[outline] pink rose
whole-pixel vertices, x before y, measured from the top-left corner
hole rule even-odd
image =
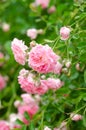
[[[37,46],[33,47],[29,54],[29,64],[31,67],[31,68],[40,73],[46,73],[53,72],[55,66],[57,62],[58,56],[53,52],[51,48],[47,45],[44,46],[39,44],[40,45],[35,45]]]
[[[6,82],[5,79],[1,74],[0,77],[0,90],[1,90],[6,86]]]
[[[62,27],[60,30],[61,39],[63,40],[67,40],[69,37],[70,33],[70,29],[66,27]]]
[[[18,113],[22,115],[24,120],[24,112],[27,112],[30,116],[32,119],[33,115],[35,115],[36,114],[39,108],[38,105],[35,104],[31,105],[22,105],[18,107]]]
[[[73,121],[77,121],[82,119],[82,116],[80,114],[76,114],[72,113],[70,116]]]
[[[48,88],[46,84],[45,80],[41,80],[40,83],[40,85],[36,87],[36,90],[35,90],[37,94],[41,95],[45,94],[48,90]]]
[[[53,72],[56,74],[60,74],[62,69],[62,64],[59,62],[58,61],[54,68]]]
[[[36,29],[34,28],[30,29],[28,29],[27,32],[27,36],[31,38],[32,39],[36,39],[38,33]]]
[[[25,93],[26,94],[22,94],[21,97],[22,98],[24,103],[28,104],[32,104],[35,103],[35,99],[29,94]]]
[[[55,12],[56,11],[56,7],[55,6],[51,6],[48,10],[48,14],[49,12],[50,14]]]
[[[63,82],[59,79],[49,78],[46,80],[46,84],[49,89],[56,90],[62,87],[63,86]]]
[[[14,40],[12,42],[12,46],[11,47],[16,61],[17,62],[22,65],[25,65],[26,59],[26,51],[28,48],[25,44],[24,46],[24,42],[21,40],[16,39],[18,38],[14,38]]]
[[[20,84],[22,89],[27,92],[33,94],[35,93],[35,88],[33,78],[32,79],[31,75],[27,74],[30,72],[24,69],[22,69],[19,74],[18,79],[19,84]]]
[[[44,9],[48,7],[50,0],[35,0],[36,6],[40,6],[39,5]]]
[[[10,128],[7,123],[6,121],[1,120],[0,123],[0,130],[10,130]]]

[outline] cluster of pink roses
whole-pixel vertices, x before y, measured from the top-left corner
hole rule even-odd
[[[61,63],[59,61],[60,57],[54,53],[52,49],[47,45],[44,45],[44,46],[40,44],[38,44],[30,50],[30,52],[27,51],[29,50],[28,48],[22,41],[15,38],[12,42],[12,50],[16,61],[21,64],[24,65],[27,61],[28,63],[28,65],[35,71],[42,74],[52,73],[56,74],[60,74],[62,67]],[[20,72],[19,76],[18,77],[19,84],[20,84],[22,89],[27,92],[29,93],[36,94],[42,94],[46,93],[49,89],[57,90],[59,88],[63,85],[63,82],[59,81],[61,80],[59,79],[48,78],[47,80],[38,79],[40,80],[37,81],[35,76],[27,70],[23,69]]]
[[[36,95],[33,97],[29,94],[26,93],[21,95],[22,101],[18,100],[17,99],[14,103],[14,106],[17,108],[18,112],[19,113],[14,113],[10,114],[9,119],[8,121],[1,120],[0,123],[0,130],[8,130],[16,128],[20,128],[21,130],[21,125],[17,124],[16,121],[17,119],[21,120],[24,124],[29,124],[29,122],[24,116],[24,112],[27,112],[30,117],[31,120],[33,116],[34,115],[38,112],[39,108],[39,103],[41,99],[39,95]]]
[[[41,95],[46,93],[49,89],[56,90],[60,88],[61,86],[62,88],[63,82],[59,79],[49,78],[45,80],[41,79],[40,82],[38,79],[37,81],[35,75],[31,74],[28,70],[22,69],[20,72],[19,76],[18,77],[18,81],[21,86],[22,89],[27,92],[33,94],[37,94]]]

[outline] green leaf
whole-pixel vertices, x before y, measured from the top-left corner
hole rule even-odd
[[[24,124],[21,120],[17,119],[16,122],[17,124],[24,125]]]
[[[29,126],[30,130],[35,130],[35,128],[33,122],[31,122]]]
[[[86,114],[84,114],[83,119],[83,124],[86,128]]]
[[[25,125],[23,125],[22,128],[22,130],[27,130],[27,126]]]
[[[26,112],[24,112],[24,116],[29,122],[30,118],[30,117],[28,113]]]

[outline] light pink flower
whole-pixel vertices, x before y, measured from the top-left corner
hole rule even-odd
[[[48,14],[49,12],[50,14],[55,12],[56,11],[56,7],[55,6],[51,6],[48,10]]]
[[[0,90],[1,90],[6,86],[6,82],[5,79],[1,74],[0,77]]]
[[[56,74],[60,74],[62,69],[62,64],[59,62],[58,61],[54,68],[53,72]]]
[[[27,32],[27,36],[31,38],[32,39],[36,39],[38,33],[36,29],[34,28],[30,29],[28,29]]]
[[[55,66],[57,62],[58,56],[53,52],[51,48],[47,45],[44,46],[39,44],[40,45],[35,45],[37,46],[33,47],[29,54],[29,64],[31,67],[31,68],[40,73],[44,73],[53,72]]]
[[[82,120],[82,116],[80,114],[76,114],[72,113],[70,116],[73,121],[75,121]]]
[[[44,9],[48,7],[50,0],[35,0],[36,6],[40,6],[39,5]]]
[[[64,83],[59,79],[49,78],[46,80],[46,84],[49,89],[56,90],[62,87]]]
[[[70,29],[67,27],[62,27],[60,30],[60,35],[62,40],[67,40],[69,37],[70,33]]]
[[[12,42],[12,46],[11,47],[16,61],[17,62],[20,64],[25,65],[26,59],[26,51],[28,48],[25,44],[24,46],[24,42],[21,40],[16,39],[18,38],[14,38],[14,40]]]
[[[40,83],[40,85],[36,87],[35,91],[36,91],[37,94],[41,95],[45,94],[48,90],[48,86],[46,84],[45,80],[41,80]]]
[[[29,105],[30,104],[31,104],[35,103],[35,99],[29,94],[25,93],[26,94],[22,94],[21,96],[23,100],[23,102]]]
[[[20,84],[22,89],[27,92],[33,94],[35,93],[35,87],[33,79],[31,76],[32,75],[27,74],[30,72],[24,69],[22,69],[19,74],[18,79],[19,84]]]
[[[26,103],[26,105],[22,105],[18,107],[18,112],[21,116],[22,115],[23,118],[21,119],[24,119],[24,112],[27,112],[32,119],[33,115],[35,115],[38,111],[39,108],[38,105],[33,103],[34,104],[29,105],[31,104],[27,105]]]
[[[2,26],[2,28],[4,32],[8,32],[10,29],[10,25],[7,23],[3,23]]]
[[[0,130],[10,130],[10,128],[7,123],[6,121],[1,120],[0,123]]]

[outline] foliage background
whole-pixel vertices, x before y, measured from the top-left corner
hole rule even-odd
[[[62,73],[60,77],[65,83],[64,87],[63,87],[56,92],[57,93],[50,92],[46,94],[42,97],[42,101],[40,105],[40,109],[39,113],[35,116],[33,120],[35,127],[37,127],[37,126],[42,130],[45,125],[46,125],[52,128],[59,125],[63,120],[67,119],[69,129],[72,130],[76,129],[79,130],[85,130],[86,128],[86,1],[84,0],[74,0],[76,1],[70,0],[55,0],[51,1],[48,8],[52,5],[56,5],[56,12],[52,14],[47,14],[47,10],[48,9],[44,10],[39,7],[37,9],[33,8],[31,4],[34,0],[0,0],[0,51],[4,53],[5,56],[4,63],[3,67],[0,68],[0,73],[4,75],[7,75],[9,78],[6,88],[0,92],[0,96],[2,107],[0,107],[0,119],[8,119],[10,113],[15,112],[16,112],[16,110],[13,106],[13,102],[18,99],[20,99],[20,95],[22,91],[19,86],[17,81],[17,77],[20,69],[22,68],[19,64],[15,62],[11,49],[11,41],[16,37],[25,41],[25,43],[29,46],[30,41],[31,41],[26,35],[26,30],[29,28],[35,28],[40,29],[40,28],[44,29],[44,34],[37,37],[36,42],[43,44],[48,44],[52,47],[55,52],[61,56],[63,60],[66,59],[70,59],[72,64],[70,68],[68,69],[67,73]],[[68,43],[64,43],[64,41],[60,40],[59,31],[62,26],[67,26],[71,27],[71,34],[70,39],[66,42]],[[71,121],[68,113],[74,112],[74,111],[79,113],[83,116],[83,120],[76,122]],[[10,29],[7,33],[2,30],[2,22],[6,22],[10,24]],[[80,63],[81,71],[77,71],[75,67],[76,63]]]

